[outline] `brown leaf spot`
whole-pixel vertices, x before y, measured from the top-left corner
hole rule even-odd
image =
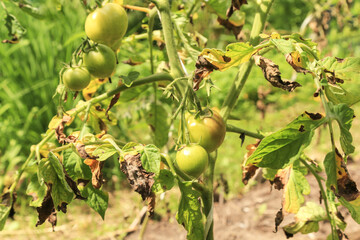
[[[338,63],[342,63],[344,60],[344,59],[336,57],[334,58],[336,59]]]
[[[232,15],[236,10],[240,10],[240,9],[243,4],[247,4],[247,0],[232,0],[232,2],[230,8],[228,9],[226,14],[227,18],[230,18]]]
[[[79,188],[78,190],[77,184],[68,174],[65,170],[64,168],[65,178],[65,179],[68,184],[73,191],[75,195],[75,198],[78,199],[82,200],[86,200],[86,198],[82,197]]]
[[[129,58],[129,59],[122,62],[125,64],[127,64],[131,66],[134,66],[142,64],[142,62],[136,61],[132,60],[134,59]]]
[[[295,82],[286,81],[282,80],[280,75],[279,66],[277,65],[269,59],[256,55],[255,57],[254,55],[255,64],[261,68],[266,79],[268,81],[275,87],[291,92],[296,88],[301,86],[298,82],[294,81]]]
[[[287,184],[289,177],[290,169],[288,168],[283,169],[279,170],[274,179],[271,181],[270,182],[274,187],[275,189],[279,190],[283,189],[286,184]]]
[[[306,111],[304,112],[313,120],[318,120],[323,118],[322,114],[318,113],[310,113]]]
[[[301,125],[299,129],[300,132],[304,132],[305,130],[304,125]]]
[[[134,155],[129,154],[125,155],[124,160],[120,162],[120,167],[122,172],[126,175],[129,182],[134,191],[138,192],[141,196],[144,201],[147,197],[151,196],[151,190],[152,186],[154,183],[154,173],[149,173],[145,171],[141,163],[140,157],[141,155],[140,154]]]
[[[17,194],[14,192],[12,196],[12,198],[9,192],[6,192],[1,195],[1,204],[6,206],[7,207],[11,207],[8,217],[14,219],[15,211],[14,206],[15,200],[16,202]]]
[[[285,55],[286,60],[292,67],[296,72],[304,73],[305,74],[310,71],[303,68],[296,63],[294,62],[294,58],[292,54],[290,53]],[[301,62],[301,60],[298,56],[295,61],[300,62]]]
[[[244,184],[245,185],[247,185],[249,180],[254,176],[258,168],[257,166],[251,164],[247,166],[246,166],[243,168],[242,181]]]

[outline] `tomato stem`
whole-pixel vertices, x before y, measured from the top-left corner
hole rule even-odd
[[[229,132],[238,133],[243,134],[250,137],[259,139],[263,139],[265,136],[261,134],[252,132],[235,126],[230,124],[227,124],[226,127],[226,131]]]
[[[235,79],[222,105],[221,114],[226,122],[231,112],[234,107],[241,92],[251,71],[254,62],[255,61],[251,60],[247,62],[242,64],[241,63],[239,70]],[[250,44],[254,46],[258,44],[260,39],[259,35],[262,31],[264,27],[266,20],[268,14],[274,0],[264,0],[259,3],[255,17],[253,22],[252,29],[250,35]]]
[[[149,13],[152,11],[148,8],[147,8],[131,5],[122,5],[122,7],[133,10],[147,13]]]

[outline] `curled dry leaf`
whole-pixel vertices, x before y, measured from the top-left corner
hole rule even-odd
[[[92,184],[94,188],[99,189],[102,185],[104,182],[101,170],[102,170],[104,163],[91,158],[88,158],[84,160],[84,163],[90,167],[92,174]]]
[[[110,103],[105,112],[105,114],[108,120],[111,121],[109,116],[108,113],[111,108],[117,103],[120,97],[120,93],[116,93],[118,94],[115,94],[112,98]]]
[[[252,164],[245,166],[243,166],[243,170],[242,181],[246,186],[248,182],[253,176],[254,176],[258,167]],[[256,149],[260,143],[262,141],[260,140],[256,140],[258,141],[254,144],[250,144],[245,148],[249,151],[245,154],[244,159],[245,157],[244,162],[248,161],[247,160],[250,156]]]
[[[126,175],[129,182],[132,188],[141,195],[143,200],[148,199],[146,198],[151,197],[152,193],[152,186],[154,183],[154,173],[148,172],[143,168],[140,158],[142,156],[139,154],[134,155],[130,154],[128,154],[124,156],[124,158],[120,163],[120,167],[122,172]]]
[[[15,214],[14,206],[15,200],[16,202],[17,194],[15,192],[13,193],[12,198],[9,192],[6,192],[1,195],[1,200],[0,204],[7,206],[5,207],[10,207],[11,205],[10,211],[8,217],[13,218]]]
[[[275,234],[278,230],[278,226],[282,223],[284,217],[283,215],[283,211],[281,207],[280,209],[277,213],[275,219],[275,232],[274,230]]]
[[[284,187],[287,183],[289,179],[290,168],[288,166],[287,168],[279,170],[275,176],[275,178],[271,181],[270,182],[273,186],[274,184],[274,188],[278,190],[284,189]]]
[[[199,56],[197,61],[196,64],[196,68],[193,79],[193,87],[194,91],[197,91],[199,88],[201,81],[211,73],[215,70],[218,70],[219,68],[212,64],[202,56]]]
[[[228,19],[223,19],[219,17],[218,16],[217,20],[219,23],[227,29],[233,32],[234,35],[237,40],[240,40],[242,36],[241,33],[242,27],[243,29],[243,24],[239,25],[238,25]]]
[[[149,213],[150,217],[152,217],[154,213],[156,201],[156,197],[155,193],[152,192],[150,195],[151,196],[148,196],[146,200],[147,200],[148,206],[147,210]]]
[[[301,86],[298,82],[294,81],[295,82],[286,81],[282,80],[280,75],[279,66],[270,60],[266,58],[256,55],[255,57],[254,55],[255,64],[261,68],[266,79],[268,81],[275,87],[291,92],[296,88]]]
[[[77,137],[70,135],[68,138],[64,132],[65,124],[70,122],[71,120],[72,122],[72,117],[68,116],[69,115],[64,115],[61,121],[57,127],[55,128],[55,132],[57,139],[60,144],[72,143],[76,142]]]

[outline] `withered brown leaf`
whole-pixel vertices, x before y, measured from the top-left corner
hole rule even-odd
[[[103,176],[101,171],[103,167],[104,163],[104,162],[101,161],[101,162],[91,158],[88,158],[84,160],[84,163],[90,167],[92,174],[92,184],[94,188],[99,189],[102,185],[104,183]]]
[[[140,159],[141,155],[140,154],[134,155],[128,154],[124,156],[124,160],[120,162],[120,167],[122,172],[126,175],[129,182],[134,191],[138,192],[142,197],[144,201],[147,197],[151,196],[152,192],[151,188],[154,183],[154,173],[150,173],[146,171],[143,167]]]
[[[196,67],[193,79],[193,87],[194,91],[197,91],[199,88],[201,81],[211,73],[215,70],[218,70],[219,68],[212,64],[202,56],[199,56],[197,61],[196,63]]]
[[[298,82],[294,81],[295,82],[286,81],[282,80],[280,75],[279,66],[277,65],[269,59],[256,55],[255,57],[254,55],[255,64],[261,68],[266,79],[268,81],[275,87],[291,92],[296,88],[301,86]]]
[[[47,219],[51,224],[53,228],[53,231],[56,225],[57,221],[56,211],[54,205],[53,200],[51,196],[51,189],[52,187],[50,183],[48,186],[47,184],[47,192],[45,197],[43,200],[41,207],[38,207],[36,208],[38,213],[38,220],[36,224],[36,227],[43,224]]]
[[[57,139],[60,144],[71,143],[77,142],[76,141],[77,137],[70,135],[68,138],[64,132],[65,125],[64,127],[64,125],[72,120],[72,117],[68,115],[64,115],[59,125],[56,127],[55,132]]]

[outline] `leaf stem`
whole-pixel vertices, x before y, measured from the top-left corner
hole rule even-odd
[[[243,134],[250,137],[259,139],[263,139],[265,136],[261,134],[252,132],[235,126],[230,124],[227,124],[226,127],[226,131],[229,132],[238,133]]]

